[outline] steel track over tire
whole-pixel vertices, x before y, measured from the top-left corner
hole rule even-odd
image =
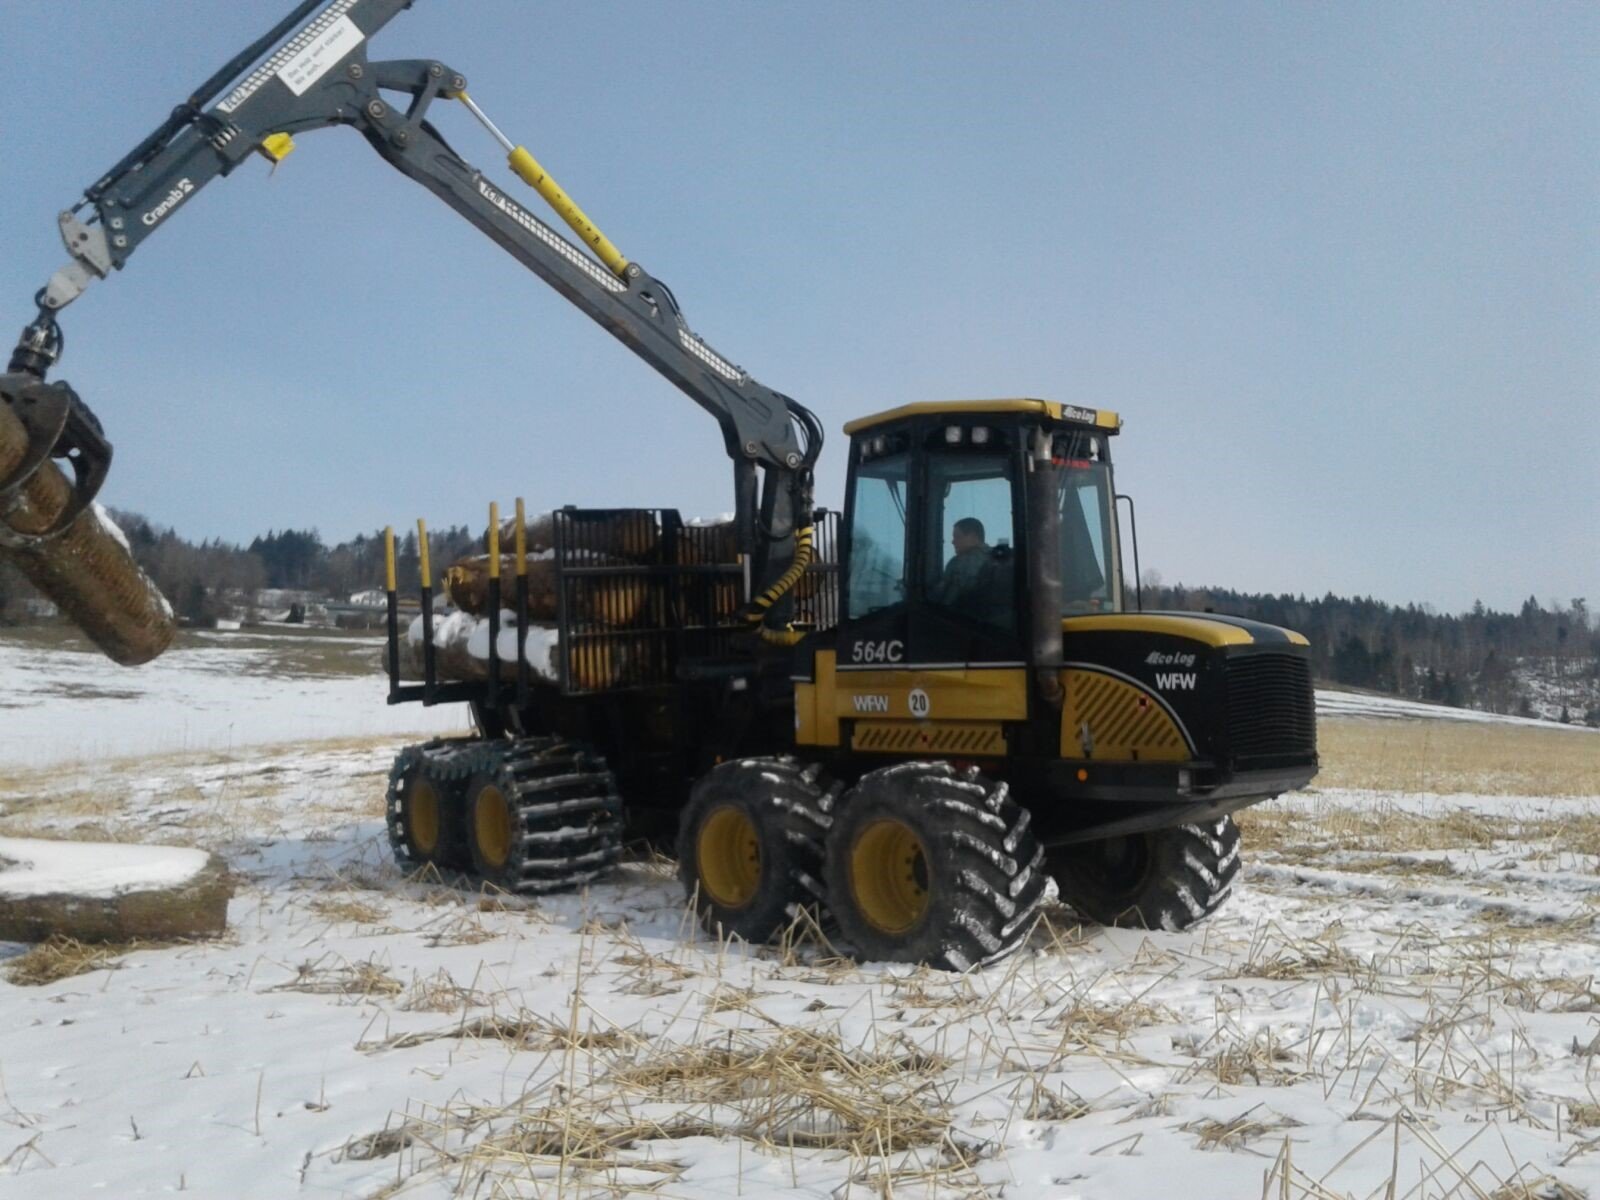
[[[822,860],[824,839],[831,821],[833,794],[820,782],[818,769],[787,757],[737,759],[718,765],[696,782],[680,818],[678,845],[679,875],[705,929],[714,934],[735,934],[750,942],[765,942],[789,927],[807,908],[821,920],[823,912]]]
[[[479,743],[472,740],[437,739],[427,743],[404,748],[391,766],[386,801],[386,821],[389,843],[397,864],[406,872],[428,865],[447,871],[470,870],[470,859],[465,845],[462,818],[462,798]]]
[[[961,972],[1011,953],[1027,938],[1046,892],[1043,853],[1030,828],[1030,814],[1010,797],[1008,785],[983,777],[975,768],[959,771],[944,762],[912,762],[868,772],[843,798],[827,842],[824,872],[829,906],[841,932],[863,959],[920,963]]]
[[[1205,918],[1226,900],[1240,871],[1240,832],[1230,815],[1216,821],[1174,827],[1112,839],[1052,848],[1046,862],[1063,900],[1084,917],[1099,924],[1178,932]]]
[[[479,742],[463,794],[464,838],[474,871],[489,883],[514,893],[539,894],[574,888],[605,875],[620,858],[623,827],[621,802],[613,777],[604,759],[583,745],[551,736]]]

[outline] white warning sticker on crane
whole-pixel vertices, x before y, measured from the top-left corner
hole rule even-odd
[[[230,114],[235,112],[272,78],[277,77],[297,95],[301,95],[365,37],[345,14],[357,0],[334,0],[331,4],[254,70],[216,106],[219,111]]]
[[[278,77],[297,96],[301,95],[363,40],[363,34],[348,16],[341,15],[334,21],[302,51],[278,71]]]

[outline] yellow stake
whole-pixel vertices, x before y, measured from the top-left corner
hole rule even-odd
[[[431,573],[429,551],[426,523],[420,517],[417,522],[419,549],[421,586],[425,588],[431,588]]]
[[[385,567],[386,589],[391,593],[397,591],[395,544],[392,526],[386,526],[384,531],[385,547]]]
[[[497,502],[490,502],[489,511],[488,549],[489,559],[489,573],[491,579],[498,579],[500,575],[500,568],[499,511]]]
[[[523,499],[519,497],[515,503],[515,515],[516,519],[515,538],[516,573],[519,578],[527,575],[525,512]]]

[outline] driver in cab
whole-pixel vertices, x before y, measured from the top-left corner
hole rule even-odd
[[[972,616],[986,618],[995,598],[991,593],[994,572],[990,546],[986,543],[984,525],[976,517],[966,517],[955,522],[952,530],[951,543],[955,553],[947,563],[933,596],[934,601]]]

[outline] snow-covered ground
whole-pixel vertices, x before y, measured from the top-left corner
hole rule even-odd
[[[156,661],[140,668],[120,668],[83,643],[64,647],[0,637],[0,767],[29,766],[171,752],[286,743],[307,738],[457,731],[466,728],[460,705],[426,710],[416,703],[389,707],[380,668],[381,642],[371,637],[284,633],[268,634],[185,633],[181,642]]]
[[[1209,922],[1186,935],[1081,928],[1059,908],[1018,956],[965,977],[845,961],[797,931],[795,945],[757,948],[717,942],[694,928],[668,865],[636,863],[583,893],[528,902],[399,876],[384,845],[381,792],[398,737],[362,725],[382,690],[356,705],[347,678],[279,680],[337,741],[274,748],[200,731],[107,769],[59,729],[92,702],[108,745],[137,746],[144,703],[32,689],[24,712],[49,768],[20,770],[6,742],[0,831],[181,842],[219,851],[240,875],[225,939],[127,954],[110,967],[33,988],[0,983],[0,1197],[152,1196],[597,1196],[728,1197],[1006,1196],[1012,1200],[1275,1197],[1600,1197],[1600,797],[1494,797],[1309,790],[1246,815],[1247,872],[1231,901]],[[251,706],[271,689],[213,654],[204,647],[145,704],[180,704],[196,694],[253,730],[268,724]]]
[[[1587,733],[1594,731],[1585,727],[1552,720],[1495,714],[1478,710],[1443,706],[1375,693],[1320,689],[1316,693],[1317,712],[1321,716],[1357,716],[1390,719],[1430,719],[1572,730]]]

